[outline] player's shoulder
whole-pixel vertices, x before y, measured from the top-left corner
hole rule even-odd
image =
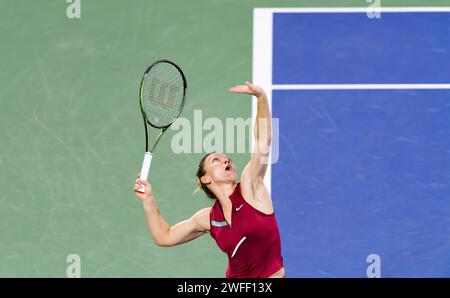
[[[195,213],[196,216],[200,216],[201,217],[207,215],[209,218],[209,214],[212,208],[213,207],[207,207],[202,209],[201,209]]]
[[[212,207],[206,207],[196,212],[193,216],[193,218],[197,224],[201,227],[206,230],[209,230],[210,228],[210,212]]]

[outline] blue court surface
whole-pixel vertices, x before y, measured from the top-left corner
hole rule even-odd
[[[280,119],[279,161],[271,167],[271,189],[281,233],[283,254],[288,277],[366,277],[367,255],[378,254],[381,260],[381,277],[450,277],[450,88],[414,88],[414,84],[448,84],[450,80],[450,12],[383,13],[380,19],[370,19],[363,13],[275,13],[273,15],[272,116]],[[412,84],[408,89],[356,89],[335,90],[331,89],[305,90],[295,87],[302,84]],[[281,89],[277,85],[289,85]]]
[[[363,13],[274,13],[273,20],[273,84],[303,84],[372,83],[446,83],[450,82],[450,12],[435,13],[414,12],[416,13],[383,13],[380,19],[370,19]]]

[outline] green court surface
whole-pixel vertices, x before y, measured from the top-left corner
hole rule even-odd
[[[141,76],[147,65],[160,58],[172,59],[182,67],[188,79],[187,103],[181,116],[192,120],[194,110],[202,110],[203,118],[247,118],[251,116],[251,100],[248,96],[227,94],[228,87],[252,79],[252,15],[254,7],[304,7],[369,6],[365,0],[347,1],[167,0],[97,1],[81,0],[81,19],[69,19],[66,15],[66,0],[26,1],[3,1],[0,12],[1,52],[0,90],[0,277],[66,277],[67,255],[77,254],[81,257],[81,277],[224,277],[227,259],[210,236],[205,235],[192,242],[172,248],[156,247],[148,233],[142,207],[132,191],[135,178],[140,169],[144,151],[144,132],[138,104],[138,89]],[[213,203],[200,192],[194,194],[196,168],[203,153],[173,154],[169,143],[176,132],[169,130],[158,145],[150,176],[161,213],[171,225],[189,217],[198,210]],[[382,6],[433,6],[450,5],[450,1],[383,1]],[[231,157],[241,170],[248,160],[249,154],[232,153]]]

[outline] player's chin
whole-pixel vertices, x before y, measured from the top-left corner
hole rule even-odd
[[[231,182],[236,180],[236,172],[234,171],[225,171],[223,175],[223,179],[227,181],[230,181]]]

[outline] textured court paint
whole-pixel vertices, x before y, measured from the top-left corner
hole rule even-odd
[[[142,161],[144,138],[137,97],[140,78],[148,63],[163,57],[171,58],[182,66],[189,80],[188,99],[183,117],[192,118],[192,109],[202,109],[204,117],[247,117],[251,114],[248,96],[227,95],[226,88],[251,78],[252,28],[252,8],[257,7],[351,5],[366,5],[366,1],[270,1],[134,0],[132,6],[126,1],[82,1],[81,20],[69,20],[66,16],[67,2],[61,0],[35,1],[4,1],[0,13],[1,52],[0,89],[0,239],[0,276],[41,277],[65,277],[67,255],[78,254],[81,259],[81,277],[224,277],[226,259],[208,235],[182,246],[171,248],[159,248],[153,244],[147,232],[142,209],[131,191],[134,179]],[[212,204],[202,194],[191,195],[194,188],[194,172],[201,154],[175,156],[168,151],[172,131],[160,141],[152,167],[151,177],[162,214],[172,224],[189,217],[197,210]],[[445,5],[449,1],[409,1],[410,5]],[[233,154],[232,158],[241,170],[249,156]],[[384,1],[385,5],[404,5],[404,1]]]

